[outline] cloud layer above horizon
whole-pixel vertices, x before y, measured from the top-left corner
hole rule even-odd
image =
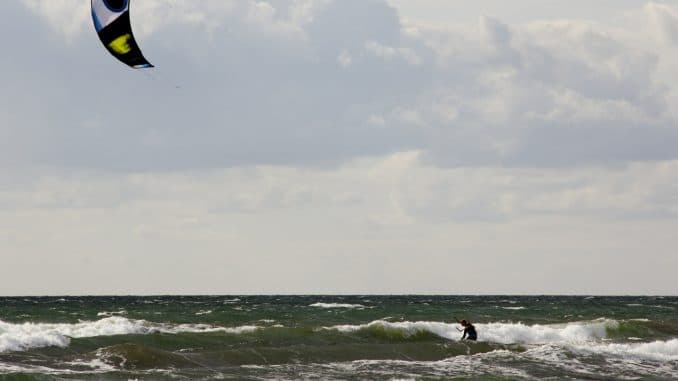
[[[0,246],[14,264],[2,272],[9,293],[212,292],[367,292],[678,293],[668,269],[678,267],[670,232],[678,229],[678,79],[678,8],[670,3],[633,1],[600,2],[587,18],[586,2],[573,1],[560,19],[539,10],[512,12],[501,2],[485,0],[469,5],[428,0],[419,3],[373,0],[188,1],[148,0],[133,3],[132,23],[145,55],[159,69],[146,72],[130,71],[105,53],[90,25],[88,1],[18,0],[2,5],[8,22],[0,25],[9,56],[0,61],[4,81],[0,95]],[[69,269],[66,280],[44,269],[39,271],[41,281],[28,287],[12,284],[44,261]],[[103,276],[114,268],[131,283]],[[267,275],[256,283],[246,276],[248,270]],[[638,267],[636,256],[642,254],[651,268]],[[454,14],[449,23],[439,22],[445,13]],[[532,0],[517,2],[527,9]]]

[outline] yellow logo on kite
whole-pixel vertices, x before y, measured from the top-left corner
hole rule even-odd
[[[127,41],[131,38],[131,34],[125,34],[115,39],[110,43],[108,45],[114,52],[122,55],[123,54],[129,53],[132,49]]]

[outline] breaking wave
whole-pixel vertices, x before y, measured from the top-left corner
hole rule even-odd
[[[573,322],[561,324],[544,325],[540,324],[529,325],[521,323],[497,323],[475,324],[478,331],[478,337],[480,341],[492,342],[502,344],[573,344],[604,339],[610,336],[617,336],[622,332],[627,332],[628,328],[615,320],[605,319],[598,319],[590,321]],[[407,338],[426,333],[452,340],[457,340],[461,337],[458,324],[432,321],[400,322],[393,322],[385,320],[377,320],[366,324],[356,325],[338,325],[322,328],[328,330],[334,330],[347,333],[354,332],[372,333],[378,335],[384,334],[390,337],[396,337]]]
[[[637,358],[659,361],[678,361],[678,339],[658,340],[649,342],[619,343],[610,343],[605,341],[611,335],[616,336],[620,330],[626,330],[619,321],[607,319],[597,319],[597,320],[548,325],[527,325],[520,323],[500,323],[476,324],[480,341],[502,344],[539,345],[558,345],[578,351],[605,353],[611,356]],[[408,322],[389,322],[382,319],[365,324],[359,325],[339,325],[322,328],[347,333],[361,333],[384,338],[406,340],[420,337],[424,335],[434,335],[444,339],[459,340],[461,336],[456,324],[426,321]]]
[[[22,351],[34,348],[48,347],[50,346],[65,347],[69,345],[72,338],[81,338],[103,336],[162,333],[176,334],[181,333],[197,333],[220,332],[237,334],[254,331],[260,328],[256,326],[221,327],[204,324],[171,324],[155,323],[142,320],[133,320],[118,316],[112,316],[95,321],[84,321],[77,323],[34,323],[30,322],[17,324],[0,321],[0,352]]]
[[[609,330],[613,330],[619,328],[619,324],[616,320],[600,319],[598,320],[550,325],[527,325],[520,323],[500,323],[478,324],[479,338],[482,340],[506,344],[512,343],[531,344],[546,344],[555,343],[560,344],[586,342],[593,340],[606,338]]]
[[[520,323],[500,323],[476,324],[479,335],[479,340],[504,344],[534,344],[557,343],[574,343],[605,338],[609,329],[614,329],[618,327],[618,323],[613,320],[596,320],[587,322],[577,322],[559,325],[527,325]],[[338,325],[324,328],[347,332],[363,331],[376,333],[384,332],[389,336],[398,336],[405,338],[428,333],[447,339],[458,340],[460,336],[458,325],[449,323],[424,321],[412,322],[391,322],[383,320],[379,320],[361,325]]]
[[[328,308],[366,308],[366,306],[359,304],[334,303],[325,303],[317,302],[319,303],[314,303],[308,306],[311,306],[309,307]]]
[[[663,361],[678,361],[678,338],[665,341],[656,341],[645,343],[615,343],[581,346],[577,348],[581,351],[593,352],[598,353],[603,353],[614,356],[621,357],[639,358],[648,360]]]

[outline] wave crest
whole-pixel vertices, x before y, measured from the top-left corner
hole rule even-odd
[[[525,345],[555,345],[586,352],[603,353],[622,358],[638,358],[659,361],[678,361],[678,339],[660,340],[642,343],[610,343],[604,341],[610,336],[618,336],[629,329],[627,321],[620,322],[608,319],[597,319],[597,320],[548,325],[527,325],[520,323],[498,323],[476,324],[479,340],[494,343],[508,345],[512,344]],[[383,320],[377,320],[367,324],[357,325],[339,325],[323,328],[346,333],[361,333],[388,339],[412,340],[431,335],[452,340],[459,340],[461,335],[457,330],[457,324],[424,321],[410,322],[391,322]]]
[[[349,308],[347,309],[353,308],[357,308],[361,309],[363,308],[367,308],[366,306],[359,304],[336,303],[327,303],[317,302],[319,303],[314,303],[309,305],[309,307],[328,308]]]
[[[514,323],[510,324],[502,323],[477,324],[479,338],[486,341],[490,341],[505,344],[515,343],[528,344],[542,344],[553,343],[560,344],[584,342],[593,340],[606,338],[609,329],[617,329],[619,325],[618,321],[605,319],[599,319],[593,321],[575,322],[563,324],[545,325],[536,324],[534,325],[527,325],[520,323]]]
[[[576,322],[558,325],[527,325],[520,323],[500,323],[476,324],[479,340],[504,344],[533,344],[556,343],[574,343],[606,338],[608,329],[614,329],[618,327],[618,323],[613,320],[603,319],[585,322]],[[457,324],[427,321],[407,322],[391,322],[383,320],[377,320],[367,324],[357,325],[339,325],[323,328],[343,332],[384,332],[385,336],[394,337],[409,338],[427,333],[451,340],[457,340],[461,337]]]
[[[174,334],[183,333],[198,333],[221,332],[239,334],[253,331],[260,328],[256,326],[221,327],[204,324],[183,324],[175,325],[149,322],[144,320],[134,320],[116,316],[112,316],[95,321],[84,321],[77,323],[33,323],[29,322],[20,324],[8,323],[0,320],[0,352],[23,351],[33,348],[50,347],[48,346],[67,347],[70,343],[71,338],[80,338],[104,336],[162,333]]]

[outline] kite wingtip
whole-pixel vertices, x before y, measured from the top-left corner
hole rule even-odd
[[[147,64],[143,64],[135,65],[132,67],[135,69],[139,69],[154,68],[155,66],[149,63],[145,63]]]

